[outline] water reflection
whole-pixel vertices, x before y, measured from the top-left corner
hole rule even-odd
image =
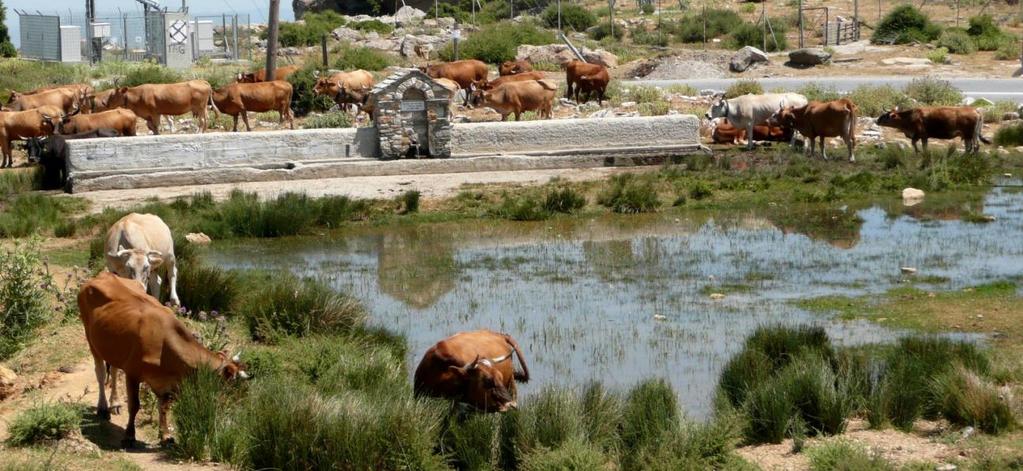
[[[462,329],[490,328],[512,333],[525,348],[534,380],[522,389],[527,393],[549,383],[577,385],[595,378],[623,388],[651,375],[670,379],[691,414],[700,418],[709,412],[719,369],[741,346],[743,338],[760,324],[821,322],[840,343],[853,344],[891,340],[897,333],[872,323],[831,321],[797,309],[789,300],[819,295],[880,293],[905,281],[898,267],[913,266],[944,290],[1020,275],[1023,264],[1023,194],[997,189],[985,197],[904,209],[889,203],[852,209],[826,205],[719,212],[669,212],[653,215],[576,218],[535,223],[472,222],[411,227],[362,228],[328,239],[301,239],[218,248],[210,259],[223,266],[285,268],[302,275],[321,276],[367,303],[373,322],[408,335],[412,366],[432,343]],[[991,224],[973,224],[937,217],[961,206],[997,217]],[[724,300],[711,300],[709,292],[726,292]]]

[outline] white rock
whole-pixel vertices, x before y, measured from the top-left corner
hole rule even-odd
[[[418,9],[410,6],[404,5],[394,14],[394,20],[400,25],[407,25],[416,24],[422,21],[427,15],[424,11]]]
[[[653,316],[654,320],[659,321],[663,321],[667,320],[667,317],[663,315],[657,314]]]
[[[725,298],[725,295],[721,293],[713,293],[708,297],[713,300],[721,300]]]
[[[918,270],[917,269],[917,268],[905,266],[900,268],[900,269],[903,274],[912,275],[916,274]]]
[[[629,101],[625,102],[622,102],[620,106],[623,108],[630,108],[634,107],[638,104],[637,103],[633,101]]]
[[[956,465],[952,464],[944,464],[934,467],[935,471],[954,471],[958,469]],[[972,426],[967,428],[972,430]]]
[[[895,57],[891,58],[883,59],[880,61],[882,65],[895,66],[928,66],[933,64],[933,62],[926,58]]]
[[[186,241],[192,244],[199,245],[208,245],[211,243],[211,239],[207,234],[201,233],[190,233],[185,236]]]
[[[926,194],[921,190],[913,188],[905,188],[902,193],[902,196],[904,205],[911,206],[917,204],[922,201]]]

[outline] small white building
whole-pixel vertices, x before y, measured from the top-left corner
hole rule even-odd
[[[82,38],[81,27],[72,25],[62,25],[60,28],[60,61],[66,63],[76,63],[82,61]]]

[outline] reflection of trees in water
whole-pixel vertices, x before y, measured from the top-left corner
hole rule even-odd
[[[452,243],[450,239],[427,228],[410,228],[387,232],[380,236],[378,250],[378,281],[381,291],[415,308],[422,309],[432,306],[441,297],[454,288],[457,274]]]
[[[854,247],[859,242],[864,221],[857,213],[857,209],[849,207],[844,209],[817,207],[790,207],[779,209],[768,214],[767,219],[785,234],[796,233],[805,235],[814,241],[823,241],[837,248],[848,249]]]
[[[645,277],[657,277],[664,273],[669,258],[660,237],[651,236],[638,239],[615,240],[603,241],[584,241],[582,245],[585,260],[592,268],[595,274],[604,282]]]

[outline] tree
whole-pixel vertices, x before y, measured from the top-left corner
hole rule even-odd
[[[0,57],[17,57],[17,51],[11,42],[6,24],[4,23],[6,16],[6,8],[3,4],[2,0],[0,0]]]

